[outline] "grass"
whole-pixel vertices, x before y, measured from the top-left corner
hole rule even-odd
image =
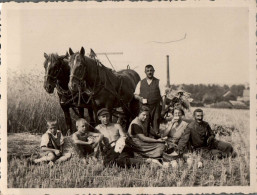
[[[250,158],[249,134],[250,128],[250,115],[249,110],[238,110],[224,109],[204,108],[205,118],[211,125],[218,124],[233,130],[231,136],[217,136],[218,139],[230,142],[238,154],[238,157],[211,161],[206,159],[203,163],[204,167],[200,169],[197,168],[197,160],[200,156],[193,155],[194,160],[192,166],[188,167],[182,160],[178,160],[179,168],[174,168],[170,167],[166,169],[157,167],[153,165],[144,164],[137,168],[125,169],[119,168],[115,166],[103,167],[101,160],[96,163],[89,159],[86,164],[75,156],[70,160],[59,165],[57,164],[51,168],[47,164],[35,165],[29,165],[24,157],[38,152],[41,134],[46,131],[46,125],[44,119],[48,114],[55,115],[58,119],[60,129],[65,129],[64,118],[58,102],[56,94],[52,95],[47,94],[43,88],[43,76],[27,75],[18,75],[11,72],[8,76],[8,177],[8,188],[82,188],[86,187],[90,188],[101,187],[157,187],[188,186],[245,186],[250,184],[250,173],[249,164]],[[189,118],[192,113],[187,112],[185,117]]]

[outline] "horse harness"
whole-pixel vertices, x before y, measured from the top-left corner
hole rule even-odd
[[[84,90],[81,94],[81,85],[79,88],[79,99],[82,94],[85,93],[89,96],[88,103],[92,98],[92,101],[95,105],[95,98],[94,98],[101,90],[105,89],[115,97],[117,97],[120,103],[129,111],[131,115],[133,115],[129,110],[127,106],[123,101],[120,95],[123,83],[123,79],[119,76],[118,76],[120,79],[119,88],[118,86],[118,91],[116,91],[114,86],[113,86],[111,81],[107,74],[106,73],[104,74],[105,80],[104,84],[101,83],[97,85],[97,81],[99,81],[99,79],[98,79],[101,75],[100,76],[99,66],[103,66],[102,63],[94,58],[93,59],[97,65],[96,67],[97,67],[96,71],[97,71],[93,87],[91,90],[89,86],[86,86],[86,81],[83,85],[90,89],[86,90]],[[83,84],[83,77],[84,75],[80,78],[74,75],[70,77],[72,78],[73,77],[79,80],[79,85]],[[107,86],[107,78],[111,86],[114,90],[109,89]],[[86,74],[85,73],[85,68],[83,68],[83,74]]]

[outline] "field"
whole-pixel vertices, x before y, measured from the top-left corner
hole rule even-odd
[[[126,169],[122,169],[115,166],[103,167],[100,159],[97,163],[89,159],[86,163],[75,157],[68,161],[50,168],[47,164],[33,165],[28,164],[26,158],[21,156],[26,156],[36,154],[39,148],[40,136],[45,130],[46,125],[44,119],[46,115],[51,114],[58,117],[60,129],[64,129],[64,121],[63,114],[58,104],[56,94],[50,95],[44,91],[43,86],[42,76],[37,76],[29,75],[30,79],[28,79],[28,75],[19,75],[9,72],[8,89],[8,188],[78,188],[87,187],[91,188],[96,187],[157,187],[188,186],[246,186],[250,184],[250,170],[249,166],[250,156],[250,136],[250,115],[249,110],[240,110],[222,109],[204,108],[205,118],[211,125],[217,124],[231,130],[232,134],[228,136],[222,136],[216,135],[218,139],[230,142],[238,154],[237,158],[231,159],[231,158],[220,160],[207,160],[203,161],[203,168],[197,169],[198,156],[194,154],[194,161],[192,166],[188,167],[188,165],[181,160],[177,163],[180,165],[176,168],[162,168],[146,164],[136,168]],[[187,118],[191,115],[188,111]]]

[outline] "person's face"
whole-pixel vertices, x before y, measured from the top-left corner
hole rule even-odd
[[[201,123],[203,120],[203,112],[197,112],[194,114],[195,120],[199,123]]]
[[[147,78],[152,79],[154,75],[154,70],[151,66],[150,68],[145,68],[145,73],[147,77]]]
[[[100,116],[99,117],[100,122],[101,120],[101,124],[107,125],[108,124],[109,124],[110,119],[110,115],[108,114],[104,114]]]
[[[140,119],[143,123],[147,118],[149,113],[146,111],[142,112],[139,114],[139,121]]]
[[[87,126],[86,122],[82,121],[78,123],[77,126],[77,130],[82,133],[86,133],[87,130]]]
[[[176,109],[174,111],[173,117],[177,119],[178,121],[181,120],[183,115],[181,111]]]
[[[48,123],[48,129],[51,133],[55,135],[57,132],[57,124]]]

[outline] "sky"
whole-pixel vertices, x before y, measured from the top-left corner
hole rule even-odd
[[[97,53],[106,52],[123,52],[123,55],[108,55],[115,69],[120,70],[126,68],[128,64],[140,74],[141,78],[145,77],[144,70],[145,65],[152,64],[155,68],[155,75],[164,85],[167,81],[166,74],[167,55],[170,55],[170,78],[171,84],[191,83],[196,84],[200,83],[205,84],[213,83],[220,84],[236,84],[249,82],[249,43],[248,10],[244,8],[163,8],[152,8],[148,7],[142,8],[105,8],[98,6],[94,8],[88,8],[87,6],[71,7],[44,5],[44,9],[40,9],[40,3],[31,7],[21,4],[19,9],[7,9],[7,64],[9,69],[39,72],[43,73],[44,51],[48,54],[55,53],[63,56],[70,47],[75,51],[79,51],[83,45],[87,53],[92,49]],[[105,56],[98,56],[102,63],[108,67],[112,68]],[[175,41],[182,39],[186,33],[186,38],[180,41]],[[164,44],[155,42],[171,42]]]

